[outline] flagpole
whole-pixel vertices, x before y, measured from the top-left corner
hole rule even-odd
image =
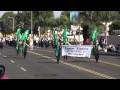
[[[90,20],[90,27],[89,31],[90,29],[89,33],[90,37],[89,35],[89,41],[91,41],[91,38],[92,26],[93,25],[92,20],[93,19],[92,15],[94,11],[91,11]],[[93,42],[90,42],[90,44],[93,44]]]
[[[31,44],[32,42],[31,50],[33,50],[33,25],[32,27],[33,19],[33,11],[31,11],[31,37],[32,39]]]

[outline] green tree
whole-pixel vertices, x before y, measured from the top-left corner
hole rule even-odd
[[[95,16],[96,16],[95,20],[96,18],[99,22],[103,22],[106,23],[102,25],[104,25],[105,33],[106,44],[107,46],[107,29],[106,31],[107,27],[107,23],[111,21],[113,21],[118,18],[118,12],[116,11],[97,11]]]
[[[3,29],[6,34],[9,34],[15,32],[14,30],[13,32],[13,22],[12,18],[8,18],[8,17],[12,17],[15,18],[15,14],[12,12],[8,12],[4,13],[2,17],[1,18],[1,19],[3,23]],[[15,26],[16,24],[16,19],[15,21]]]
[[[115,31],[113,30],[120,30],[120,21],[116,21],[112,23],[109,27],[110,28],[109,33],[111,35],[115,35]]]
[[[61,12],[60,21],[62,25],[66,24],[69,29],[70,27],[70,11],[63,11]],[[63,26],[62,28],[64,28]]]

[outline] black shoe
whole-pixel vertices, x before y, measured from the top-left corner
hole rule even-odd
[[[59,61],[57,61],[57,64],[59,64]]]
[[[57,60],[57,65],[59,62],[59,60]]]

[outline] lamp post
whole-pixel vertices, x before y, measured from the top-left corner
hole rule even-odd
[[[9,17],[8,15],[8,18],[11,18],[13,21],[13,33],[14,31],[14,17]]]
[[[31,50],[33,50],[33,25],[32,27],[33,23],[33,11],[31,11],[31,38],[30,42]]]
[[[33,23],[32,18],[33,10],[32,12],[31,10],[31,35],[33,34],[32,25],[32,21]]]

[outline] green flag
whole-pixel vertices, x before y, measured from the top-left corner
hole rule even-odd
[[[54,36],[55,44],[57,44],[58,37],[56,33],[55,32],[55,28],[53,28],[54,32],[53,31]]]
[[[22,36],[20,40],[22,41],[27,39],[28,35],[30,30],[29,29],[25,31]]]
[[[65,24],[64,27],[63,38],[66,46],[67,38],[67,26]]]
[[[67,39],[67,33],[66,35],[67,31],[67,26],[65,24],[64,28],[63,37],[63,39]]]
[[[94,26],[94,31],[93,31],[91,40],[94,42],[97,38],[97,26]]]
[[[15,33],[17,38],[17,41],[19,40],[20,39],[20,35],[21,29],[20,28],[16,30],[18,31]],[[19,46],[18,42],[17,42],[16,49],[17,53],[18,52],[18,48]]]
[[[21,32],[20,27],[18,30],[17,28],[16,36],[20,36],[20,30]]]

